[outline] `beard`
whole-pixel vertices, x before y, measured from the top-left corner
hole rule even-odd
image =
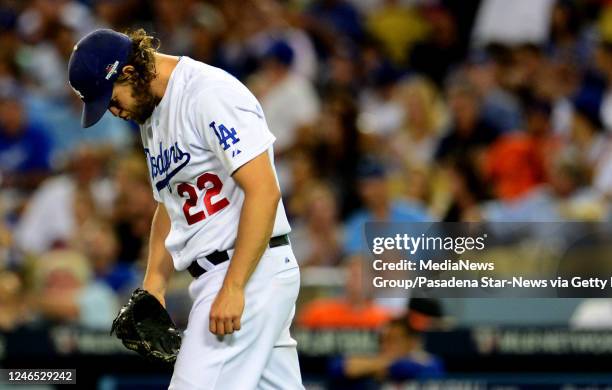
[[[150,83],[144,85],[138,84],[133,86],[132,96],[135,100],[135,107],[131,110],[130,119],[141,125],[145,123],[147,119],[151,116],[155,108],[161,100],[161,98],[155,96],[151,90]]]

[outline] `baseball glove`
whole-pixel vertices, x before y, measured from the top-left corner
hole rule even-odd
[[[112,324],[111,335],[114,333],[128,349],[133,350],[150,360],[171,363],[175,362],[181,343],[181,337],[168,313],[158,300],[145,290],[138,288],[132,294],[127,304],[123,306]]]

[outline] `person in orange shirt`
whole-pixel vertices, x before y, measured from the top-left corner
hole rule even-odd
[[[345,295],[340,297],[316,299],[305,306],[298,317],[297,325],[310,329],[379,329],[391,319],[391,313],[386,309],[376,304],[371,297],[371,292],[363,278],[363,264],[358,255],[347,260],[344,266],[346,273]]]
[[[515,132],[502,137],[490,146],[485,155],[484,162],[484,172],[486,177],[492,185],[493,192],[497,198],[504,200],[513,200],[519,198],[540,184],[546,182],[547,160],[558,147],[559,142],[553,134],[550,125],[551,106],[547,101],[533,99],[527,103],[526,122],[526,132]]]

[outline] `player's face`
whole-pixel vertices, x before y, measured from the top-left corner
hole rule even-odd
[[[159,100],[151,91],[149,86],[141,87],[137,88],[133,85],[129,83],[116,83],[113,89],[113,93],[109,107],[109,111],[115,116],[125,120],[132,120],[142,125],[151,115]]]

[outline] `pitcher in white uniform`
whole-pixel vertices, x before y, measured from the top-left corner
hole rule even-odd
[[[141,30],[126,35],[104,28],[88,34],[76,44],[69,63],[69,83],[84,102],[82,125],[87,128],[97,122],[108,108],[115,116],[138,123],[151,178],[154,198],[159,202],[152,222],[147,268],[143,287],[165,304],[164,297],[167,283],[173,271],[187,270],[194,278],[189,288],[193,303],[169,389],[302,389],[296,345],[289,332],[299,288],[299,269],[287,236],[290,230],[283,205],[274,167],[272,145],[275,139],[269,130],[259,102],[242,83],[224,71],[188,58],[165,55],[157,52],[154,39]]]

